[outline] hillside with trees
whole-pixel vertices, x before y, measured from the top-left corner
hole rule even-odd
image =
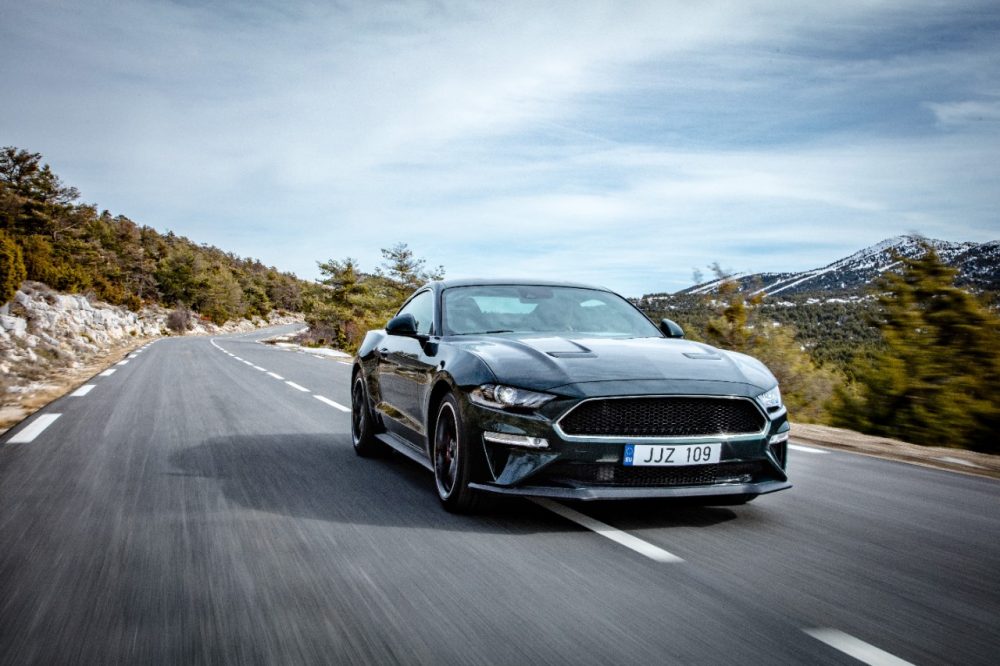
[[[636,302],[653,319],[668,317],[684,325],[688,337],[756,356],[768,365],[780,381],[793,420],[835,425],[919,444],[965,448],[1000,454],[1000,407],[1000,317],[992,306],[996,294],[960,286],[959,269],[947,265],[929,243],[920,252],[897,257],[895,268],[876,279],[860,297],[852,299],[797,296],[780,300],[767,299],[759,289],[720,273],[711,292],[646,297]]]
[[[99,212],[95,205],[82,203],[77,188],[65,185],[38,154],[8,146],[0,151],[0,295],[5,304],[23,279],[37,281],[63,292],[90,294],[100,300],[136,311],[151,304],[192,309],[217,325],[231,319],[266,315],[273,310],[301,311],[307,283],[254,259],[248,259],[134,222],[125,216]]]

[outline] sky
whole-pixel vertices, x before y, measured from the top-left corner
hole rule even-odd
[[[353,256],[368,270],[379,264],[381,249],[403,241],[431,266],[444,265],[447,277],[538,277],[600,284],[630,296],[684,289],[713,261],[732,271],[795,271],[819,267],[886,238],[910,232],[956,242],[1000,239],[1000,3],[914,0],[813,2],[702,1],[425,2],[174,1],[59,2],[0,0],[0,143],[37,152],[87,202],[163,231],[168,230],[312,279],[321,277],[316,262]]]

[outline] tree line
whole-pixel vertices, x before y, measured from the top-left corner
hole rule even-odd
[[[777,376],[793,420],[832,424],[921,444],[957,446],[1000,454],[1000,317],[996,314],[997,293],[973,294],[955,283],[957,272],[943,263],[929,245],[920,258],[900,258],[898,268],[874,283],[867,299],[852,303],[794,303],[787,307],[747,294],[719,271],[720,285],[716,294],[701,296],[682,295],[636,301],[654,321],[666,316],[683,324],[689,338],[759,357]],[[322,278],[310,284],[263,264],[146,227],[79,202],[79,191],[62,183],[37,154],[9,147],[0,152],[0,297],[6,304],[23,279],[37,280],[63,291],[90,292],[102,300],[136,309],[148,303],[190,307],[217,324],[238,316],[264,315],[274,309],[304,312],[310,328],[305,342],[355,351],[368,330],[383,327],[410,293],[427,281],[443,277],[443,267],[429,268],[404,242],[382,250],[382,264],[368,273],[352,258],[318,262]]]
[[[665,316],[682,323],[689,338],[757,357],[776,374],[793,421],[831,424],[920,444],[951,446],[1000,453],[1000,318],[988,304],[989,296],[977,296],[955,285],[957,271],[945,265],[929,245],[921,258],[900,258],[899,271],[888,273],[873,285],[869,298],[856,303],[775,305],[741,290],[739,284],[722,276],[717,294],[673,300],[648,300],[637,303],[654,321]],[[383,327],[409,294],[426,281],[442,277],[442,267],[429,271],[404,243],[382,250],[383,264],[372,273],[363,273],[354,259],[320,262],[323,289],[315,296],[307,318],[314,341],[355,351],[367,330]]]
[[[42,282],[57,290],[91,294],[100,300],[137,310],[146,305],[156,304],[193,309],[216,324],[235,318],[266,315],[273,310],[301,311],[304,290],[309,284],[254,259],[242,258],[211,246],[197,244],[171,232],[163,233],[79,201],[79,190],[65,185],[47,164],[42,163],[40,154],[7,146],[0,151],[0,300],[6,304],[24,279]]]

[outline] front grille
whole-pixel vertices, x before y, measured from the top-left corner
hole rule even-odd
[[[766,418],[749,400],[691,397],[650,397],[646,398],[604,399],[582,402],[559,421],[560,428],[569,436],[653,437],[680,437],[749,434],[762,432]]]
[[[612,464],[588,463],[555,463],[545,468],[537,482],[576,485],[590,485],[636,487],[707,485],[730,482],[748,483],[752,481],[759,475],[765,472],[765,463],[759,462],[741,462],[679,467],[629,467]]]

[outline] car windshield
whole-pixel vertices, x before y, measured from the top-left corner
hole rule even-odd
[[[606,291],[574,287],[517,285],[484,285],[448,288],[443,293],[443,327],[446,335],[496,334],[509,333],[567,334],[603,337],[661,337],[659,330],[633,306],[620,296]]]

